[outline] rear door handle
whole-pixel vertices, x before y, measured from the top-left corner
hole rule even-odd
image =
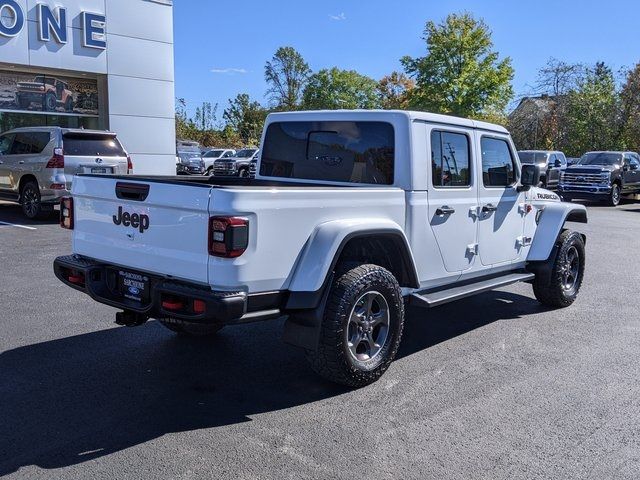
[[[448,206],[443,206],[439,208],[435,212],[437,216],[441,216],[450,215],[455,213],[455,209]]]
[[[482,207],[482,212],[485,213],[493,212],[497,211],[498,207],[493,205],[494,204],[487,204]]]
[[[26,162],[22,160],[17,163],[21,164],[24,164]]]

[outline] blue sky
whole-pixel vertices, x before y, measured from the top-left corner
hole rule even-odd
[[[401,67],[398,59],[405,55],[417,56],[425,54],[425,45],[421,38],[426,20],[439,21],[452,12],[468,11],[485,20],[492,30],[495,48],[504,56],[511,56],[516,74],[513,85],[517,93],[524,93],[535,79],[537,70],[551,57],[573,62],[593,63],[602,59],[616,70],[640,62],[640,3],[636,0],[610,0],[606,2],[594,0],[385,0],[325,0],[318,2],[303,0],[235,0],[174,0],[176,96],[186,98],[190,111],[204,101],[219,103],[219,117],[230,98],[241,92],[249,93],[255,99],[265,103],[264,65],[279,46],[291,45],[301,52],[313,70],[332,67],[356,70],[377,79]]]

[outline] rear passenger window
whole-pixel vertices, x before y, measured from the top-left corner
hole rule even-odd
[[[266,131],[260,169],[260,174],[264,176],[339,182],[389,185],[393,183],[395,144],[394,128],[391,124],[384,122],[329,121],[308,122],[271,122]]]
[[[469,143],[468,137],[464,134],[440,131],[433,130],[431,134],[431,139],[432,179],[433,187],[465,187],[470,186],[470,166]]]
[[[481,141],[483,178],[484,187],[506,187],[514,184],[516,176],[515,171],[515,166],[508,143],[502,139],[483,137]]]
[[[11,154],[17,155],[24,154],[38,154],[42,152],[50,140],[50,133],[46,132],[21,132],[16,134],[11,149]]]

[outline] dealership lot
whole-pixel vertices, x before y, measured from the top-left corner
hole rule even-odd
[[[640,203],[625,204],[615,209],[589,205],[590,224],[574,226],[588,235],[586,280],[577,303],[563,311],[546,311],[534,300],[529,285],[518,285],[428,311],[410,309],[399,358],[379,383],[354,392],[316,378],[303,360],[302,352],[280,342],[281,321],[225,329],[215,340],[180,339],[154,322],[130,330],[113,325],[115,310],[96,303],[56,281],[50,265],[56,256],[70,252],[69,233],[59,228],[55,220],[25,223],[16,204],[0,203],[0,292],[2,305],[0,348],[0,474],[13,478],[274,478],[562,478],[636,478],[640,467],[640,334],[639,257]]]

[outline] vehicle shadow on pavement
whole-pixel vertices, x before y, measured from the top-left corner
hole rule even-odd
[[[14,224],[28,226],[51,225],[59,223],[59,210],[53,210],[49,213],[45,214],[43,218],[35,220],[31,220],[24,216],[20,205],[12,203],[0,202],[0,222],[4,222]]]
[[[349,389],[323,381],[308,368],[301,351],[281,343],[282,321],[229,328],[210,340],[183,338],[170,333],[155,322],[134,329],[113,328],[17,348],[0,354],[0,477],[28,465],[51,469],[78,464],[135,446],[173,432],[183,432],[251,421],[252,415],[304,405],[347,393]],[[531,298],[504,292],[494,292],[431,310],[409,309],[403,344],[399,356],[405,357],[498,320],[516,319],[543,309]]]

